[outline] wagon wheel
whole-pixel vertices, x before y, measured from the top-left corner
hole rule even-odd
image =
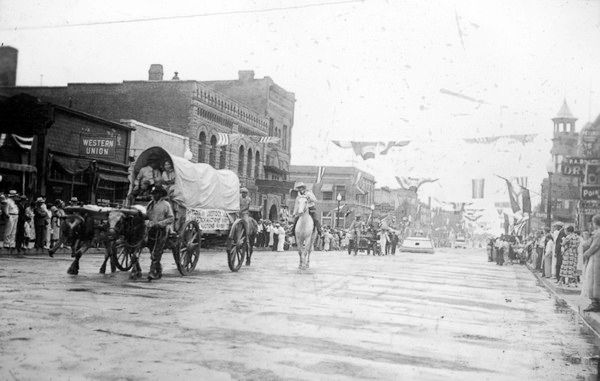
[[[183,227],[181,228],[177,243],[173,249],[173,255],[179,272],[184,276],[191,274],[194,270],[199,259],[201,238],[201,231],[196,221],[191,220],[184,223]]]
[[[228,252],[228,266],[232,272],[237,272],[242,265],[247,255],[248,251],[248,245],[247,238],[244,225],[243,227],[244,231],[242,236],[243,240],[242,243],[236,243],[232,246]]]
[[[138,256],[141,252],[142,247],[133,247],[129,246],[123,241],[117,241],[112,244],[111,257],[113,262],[119,270],[124,271],[129,271],[132,267],[134,262],[133,260],[133,256]]]

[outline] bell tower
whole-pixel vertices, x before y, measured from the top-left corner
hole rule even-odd
[[[562,106],[555,117],[552,120],[554,125],[553,142],[551,153],[555,168],[555,172],[560,172],[560,166],[564,158],[568,156],[576,156],[577,152],[578,134],[575,130],[575,123],[577,120],[571,112],[567,104],[566,100],[564,100]]]

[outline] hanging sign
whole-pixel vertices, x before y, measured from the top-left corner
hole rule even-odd
[[[584,200],[600,200],[600,186],[595,186],[585,185],[581,187],[581,199]]]

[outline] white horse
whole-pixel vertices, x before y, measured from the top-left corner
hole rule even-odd
[[[317,234],[312,217],[310,215],[308,209],[308,201],[306,197],[300,196],[297,200],[297,212],[300,216],[298,220],[294,231],[299,254],[299,269],[309,269],[310,255],[313,248],[315,238]]]

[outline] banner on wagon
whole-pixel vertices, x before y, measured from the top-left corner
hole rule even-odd
[[[186,214],[186,220],[196,220],[199,226],[202,231],[217,231],[215,230],[225,231],[229,230],[231,223],[227,212],[219,209],[187,209]]]

